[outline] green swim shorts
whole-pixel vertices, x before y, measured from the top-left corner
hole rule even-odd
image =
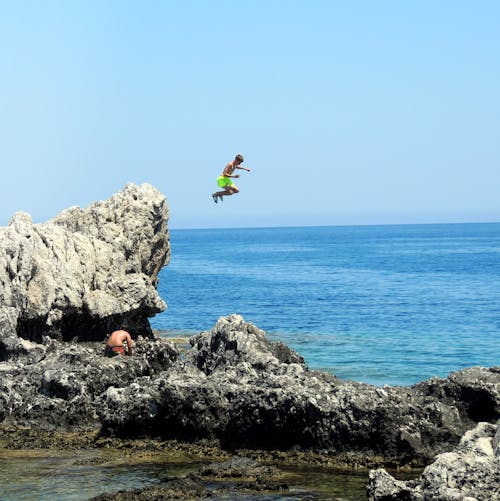
[[[224,176],[220,176],[217,178],[217,182],[219,186],[219,187],[224,188],[228,186],[232,186],[234,185],[231,178],[229,178]]]

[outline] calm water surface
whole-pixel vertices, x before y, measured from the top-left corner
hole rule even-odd
[[[74,453],[63,451],[20,451],[0,450],[0,500],[5,501],[29,501],[38,500],[83,501],[103,493],[127,489],[145,487],[174,475],[186,473],[187,466],[147,463],[131,465],[125,462],[105,465],[85,464],[90,460],[99,457],[100,451],[85,451]]]
[[[100,494],[150,486],[176,475],[182,475],[199,468],[201,463],[180,465],[147,462],[134,465],[123,463],[103,465],[85,464],[87,460],[91,460],[99,456],[99,451],[82,451],[77,455],[64,451],[26,451],[24,457],[22,451],[0,451],[0,500],[5,501],[85,501]],[[290,492],[275,494],[230,494],[210,497],[214,500],[237,499],[245,500],[274,501],[326,498],[334,500],[357,500],[364,499],[367,473],[320,471],[312,469],[304,470],[289,468],[286,472],[292,474],[288,481]]]
[[[340,377],[376,384],[411,384],[435,375],[444,376],[457,369],[476,365],[491,366],[500,364],[500,223],[487,224],[465,224],[234,229],[204,230],[175,230],[171,232],[172,261],[160,274],[159,292],[170,308],[152,320],[153,328],[189,335],[211,328],[220,316],[236,312],[266,331],[270,337],[284,341],[303,355],[310,367],[332,371]]]

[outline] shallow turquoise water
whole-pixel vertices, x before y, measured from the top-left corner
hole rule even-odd
[[[159,292],[169,306],[168,310],[152,319],[153,328],[189,335],[211,328],[220,316],[236,312],[266,331],[270,337],[282,340],[302,354],[310,367],[329,370],[341,377],[377,384],[411,384],[435,375],[446,376],[452,371],[475,365],[492,366],[500,363],[500,224],[476,224],[232,229],[206,230],[175,230],[171,232],[172,261],[160,274]]]

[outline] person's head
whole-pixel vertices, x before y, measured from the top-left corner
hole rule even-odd
[[[243,163],[244,159],[244,158],[241,154],[237,154],[235,157],[235,161],[238,165],[239,164]]]

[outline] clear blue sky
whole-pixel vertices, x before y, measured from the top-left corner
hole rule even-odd
[[[5,226],[15,210],[29,211],[36,223],[51,218],[64,208],[107,198],[130,182],[150,182],[167,196],[171,211],[170,227],[206,227],[500,221],[500,1],[424,0],[420,1],[248,0],[107,1],[95,0],[0,0],[0,162],[2,167],[0,224]],[[253,171],[237,180],[242,193],[216,205],[210,197],[223,166],[240,151]]]

